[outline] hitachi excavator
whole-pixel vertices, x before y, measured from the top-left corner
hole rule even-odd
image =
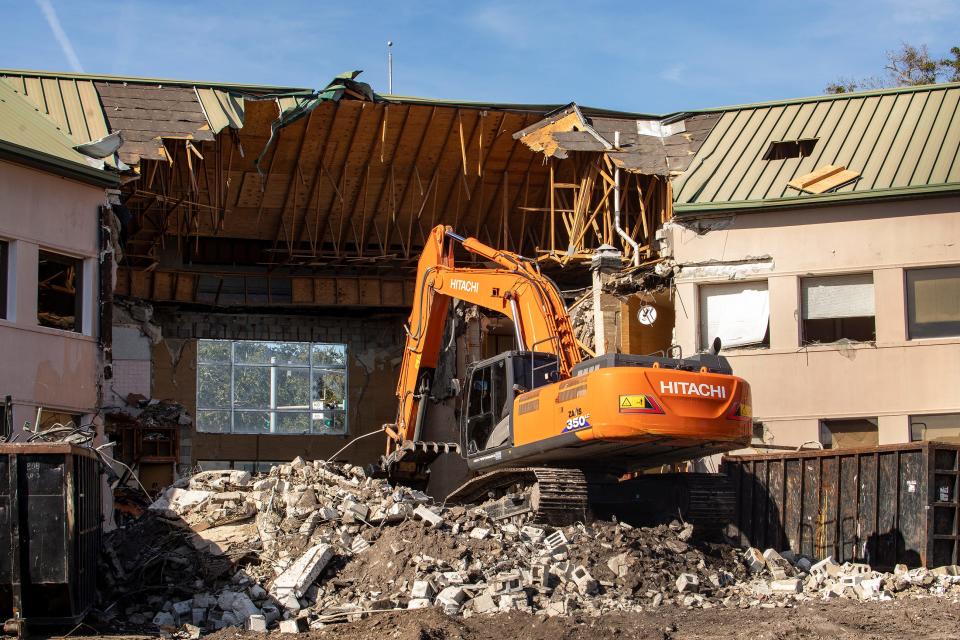
[[[659,510],[694,521],[721,522],[732,509],[733,497],[719,475],[691,473],[645,474],[641,471],[743,447],[751,438],[751,398],[748,383],[733,375],[726,359],[711,352],[684,358],[612,354],[582,360],[571,322],[555,284],[530,259],[457,235],[449,226],[438,226],[431,231],[418,264],[412,309],[397,389],[399,404],[396,422],[384,426],[389,442],[381,463],[389,478],[408,484],[425,484],[431,464],[442,454],[463,456],[472,477],[446,497],[448,503],[480,503],[494,519],[528,515],[534,521],[561,524],[588,519],[592,513],[622,513],[638,506],[641,512]],[[454,298],[503,315],[514,322],[516,349],[470,365],[459,395],[459,443],[424,441],[423,433],[432,379],[440,357],[449,304]],[[457,244],[483,259],[487,266],[455,266],[453,253]]]

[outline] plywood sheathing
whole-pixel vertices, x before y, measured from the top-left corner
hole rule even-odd
[[[264,146],[279,109],[270,101],[247,101],[244,106],[245,124],[238,132],[226,128],[210,140],[190,140],[196,155],[183,144],[168,142],[169,161],[146,161],[128,204],[150,231],[139,234],[154,243],[191,242],[199,248],[199,238],[220,237],[269,242],[267,264],[323,266],[412,265],[428,230],[442,221],[492,244],[531,254],[542,244],[543,230],[528,224],[517,208],[544,200],[548,170],[527,147],[511,136],[541,117],[542,113],[520,110],[496,110],[432,104],[410,104],[343,100],[319,104],[311,113],[281,130],[257,171],[252,160]]]

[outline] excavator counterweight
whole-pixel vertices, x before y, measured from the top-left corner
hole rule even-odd
[[[496,496],[489,510],[503,518],[529,512],[541,520],[558,523],[585,518],[592,504],[611,504],[610,495],[631,503],[643,490],[638,480],[623,480],[641,471],[743,447],[751,438],[751,398],[748,383],[733,375],[724,357],[704,353],[686,359],[614,354],[582,360],[567,311],[555,286],[530,259],[455,234],[448,226],[433,228],[418,265],[413,304],[397,389],[399,405],[396,422],[386,426],[388,446],[381,464],[396,481],[424,482],[431,464],[440,454],[457,452],[474,476],[448,496],[449,501],[474,502]],[[506,316],[514,323],[516,349],[470,365],[460,394],[459,443],[424,442],[422,435],[433,373],[437,367],[450,300],[457,299]],[[711,480],[687,478],[688,496],[701,510],[725,501],[719,479],[716,493],[705,489]],[[496,266],[489,267],[457,267],[453,261],[454,242]]]

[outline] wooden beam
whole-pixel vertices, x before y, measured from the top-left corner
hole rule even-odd
[[[442,200],[443,203],[440,209],[442,216],[448,216],[450,200],[455,190],[459,191],[459,186],[464,177],[460,170],[466,171],[465,156],[458,160],[459,163],[451,177],[450,183]],[[475,119],[469,137],[471,147],[482,120],[479,111],[475,111]],[[462,110],[458,109],[458,117],[462,116]],[[459,219],[454,219],[454,227]]]
[[[359,244],[357,251],[357,255],[365,255],[366,251],[367,238],[369,234],[371,226],[374,224],[379,212],[383,196],[386,191],[387,181],[392,179],[392,169],[396,154],[396,150],[405,132],[407,123],[409,119],[412,107],[406,104],[398,135],[391,151],[389,160],[384,168],[384,176],[376,196],[373,201],[374,205],[373,210],[368,218],[364,215],[360,225],[361,230]]]
[[[400,217],[406,197],[420,158],[424,143],[428,135],[437,112],[437,107],[433,106],[419,138],[411,165],[407,172],[401,192],[400,197],[397,201],[398,213],[396,223],[400,223]],[[401,243],[405,257],[409,257],[410,253],[410,237],[412,229],[413,212],[411,204],[410,213],[410,219],[408,225],[406,243],[401,236]],[[384,245],[389,248],[390,231],[393,225],[387,225],[385,237]],[[397,224],[398,231],[401,231],[399,224]]]
[[[285,235],[289,251],[293,251],[294,231],[293,226],[288,232],[285,219],[291,193],[294,192],[294,218],[296,214],[296,204],[297,178],[301,176],[300,170],[303,148],[308,135],[313,118],[314,112],[310,112],[305,120],[297,147],[297,151],[294,162],[294,167],[291,172],[278,218],[273,245],[275,249],[279,243],[281,232]]]

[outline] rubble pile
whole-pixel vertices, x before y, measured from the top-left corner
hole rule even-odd
[[[904,564],[897,565],[892,573],[875,571],[867,564],[846,562],[839,565],[831,556],[819,561],[787,551],[778,552],[771,548],[763,552],[755,548],[748,548],[742,556],[753,578],[743,585],[744,591],[751,594],[746,605],[755,605],[778,597],[800,602],[815,599],[843,598],[868,601],[887,601],[899,598],[933,595],[960,598],[960,566],[955,565],[939,567],[934,569],[918,568],[910,569]]]
[[[434,506],[427,494],[366,476],[360,467],[297,459],[254,478],[244,471],[208,471],[183,480],[165,491],[142,518],[109,534],[100,577],[105,616],[125,625],[186,628],[193,635],[230,626],[297,632],[382,611],[438,607],[451,615],[470,616],[517,610],[552,616],[573,614],[595,616],[614,611],[640,611],[667,605],[694,607],[792,606],[792,602],[833,593],[841,597],[959,590],[960,577],[936,572],[904,571],[889,579],[855,565],[840,567],[769,551],[748,550],[745,555],[729,546],[694,540],[694,527],[677,522],[650,528],[600,521],[557,528],[516,520],[491,520],[482,508]]]

